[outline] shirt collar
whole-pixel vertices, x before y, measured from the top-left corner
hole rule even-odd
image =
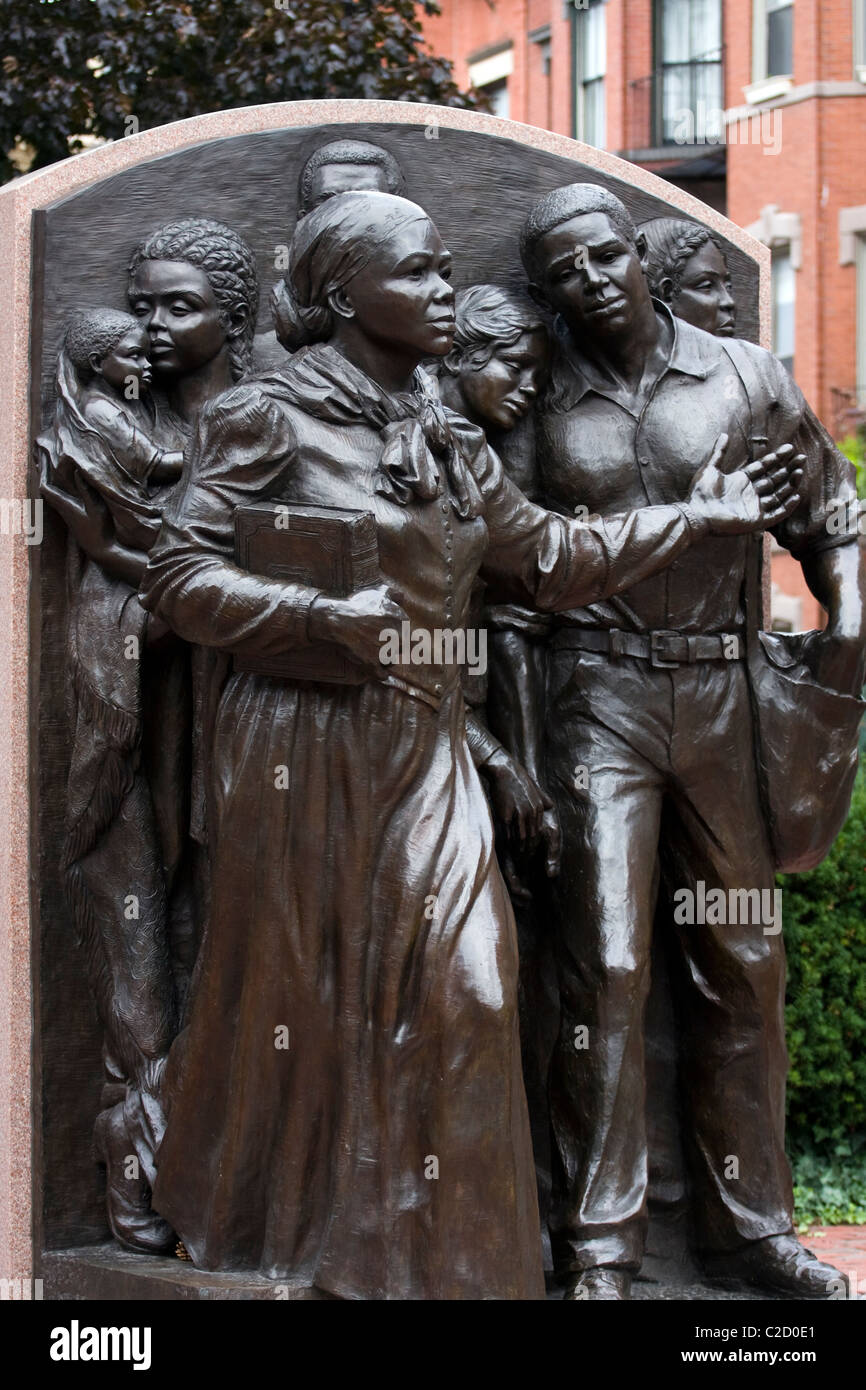
[[[560,352],[560,366],[554,368],[553,389],[559,409],[570,409],[578,404],[588,392],[593,391],[610,399],[616,399],[616,395],[596,367],[595,363],[576,346],[563,322],[558,317],[555,330]],[[703,381],[708,376],[708,368],[706,339],[711,339],[709,335],[673,315],[669,307],[660,300],[652,298],[654,309],[672,325],[671,348],[662,375],[671,369]]]

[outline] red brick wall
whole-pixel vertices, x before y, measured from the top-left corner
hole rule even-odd
[[[795,373],[804,392],[821,417],[833,427],[832,387],[845,388],[855,385],[855,268],[839,265],[838,215],[840,208],[866,204],[866,88],[863,95],[813,99],[777,109],[774,119],[781,118],[782,148],[777,156],[766,154],[761,143],[750,143],[742,124],[737,128],[741,143],[729,146],[727,156],[727,212],[743,227],[755,222],[766,204],[800,214],[803,234],[802,265],[796,280]],[[468,82],[468,58],[498,41],[513,40],[515,69],[510,88],[512,118],[569,135],[573,133],[571,35],[562,0],[497,0],[494,8],[484,0],[441,0],[443,15],[425,22],[431,46],[455,61],[458,82]],[[630,84],[652,72],[652,0],[607,0],[607,146],[615,152],[632,146]],[[815,81],[851,82],[853,75],[851,0],[794,0],[794,82],[798,86]],[[752,81],[752,0],[724,0],[724,28],[727,107],[744,105],[743,89]],[[548,79],[542,75],[540,46],[526,42],[528,33],[546,24],[551,28],[552,73]]]
[[[776,203],[780,211],[799,213],[803,232],[802,265],[796,276],[795,377],[818,415],[833,427],[832,387],[847,388],[856,384],[855,267],[839,265],[839,209],[866,203],[866,88],[863,96],[820,97],[776,109],[775,120],[781,118],[781,153],[777,156],[765,154],[759,144],[743,143],[728,149],[728,215],[743,227],[756,221],[763,206]],[[853,78],[852,13],[851,0],[795,0],[793,83],[798,86],[816,81],[850,82]],[[729,107],[743,105],[743,88],[751,82],[751,0],[726,0],[725,19],[727,68],[726,99]]]

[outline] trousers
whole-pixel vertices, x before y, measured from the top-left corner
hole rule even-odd
[[[784,1150],[784,1111],[787,1058],[784,1037],[785,946],[774,910],[774,867],[759,797],[747,676],[739,661],[708,661],[661,670],[637,658],[557,650],[552,651],[545,739],[547,785],[560,814],[563,836],[562,867],[550,893],[561,1014],[549,1077],[552,1159],[551,1238],[554,1266],[560,1275],[599,1265],[638,1270],[642,1259],[647,1225],[647,1140],[644,1014],[650,979],[650,955],[660,870],[675,907],[654,928],[671,932],[687,1173],[698,1249],[720,1251],[793,1229],[791,1176]]]

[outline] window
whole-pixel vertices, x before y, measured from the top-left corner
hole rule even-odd
[[[862,409],[866,408],[866,235],[861,234],[856,237],[855,252],[856,278],[856,399],[858,407]]]
[[[660,130],[660,143],[682,143],[676,138],[686,124],[696,142],[717,141],[723,138],[722,25],[721,0],[656,0],[656,62],[657,78],[656,101],[656,123]]]
[[[793,0],[766,0],[767,50],[767,76],[773,76],[791,74],[793,70]]]
[[[499,46],[492,53],[488,49],[486,54],[479,54],[475,60],[470,60],[468,67],[470,84],[480,90],[489,99],[491,113],[497,117],[508,118],[510,114],[510,107],[508,79],[513,71],[514,61],[513,45],[509,42],[504,46]]]
[[[604,148],[606,136],[605,105],[606,41],[606,16],[604,0],[592,0],[588,7],[575,10],[574,36],[575,40],[575,71],[577,79],[575,124],[577,138],[597,147]]]
[[[490,113],[498,117],[509,118],[510,106],[507,78],[488,84],[481,89],[490,102]]]
[[[773,247],[771,280],[772,296],[772,322],[773,352],[793,374],[794,356],[795,275],[789,244]]]
[[[793,72],[793,34],[794,12],[793,0],[754,0],[753,15],[753,83],[759,83],[775,77],[790,76]]]

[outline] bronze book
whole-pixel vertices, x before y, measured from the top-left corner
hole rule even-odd
[[[241,569],[271,579],[308,586],[340,599],[382,582],[379,568],[377,534],[374,514],[360,510],[274,501],[238,507],[235,511],[235,561]],[[359,685],[369,676],[338,644],[318,643],[290,649],[276,657],[235,657],[235,669],[283,679]]]

